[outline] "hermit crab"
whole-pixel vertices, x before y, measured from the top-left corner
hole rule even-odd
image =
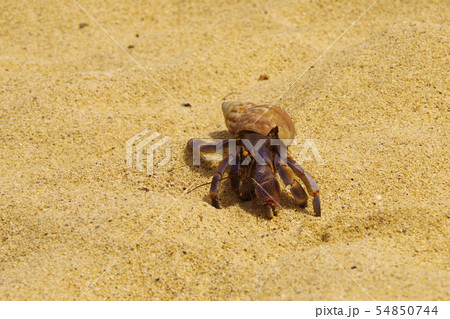
[[[276,214],[276,206],[280,206],[280,187],[276,174],[280,176],[285,185],[290,186],[290,190],[298,205],[302,207],[307,207],[308,195],[298,181],[294,178],[294,174],[302,180],[308,192],[313,198],[313,209],[316,216],[321,216],[319,189],[314,179],[287,153],[287,148],[293,141],[295,134],[295,130],[293,122],[289,115],[279,107],[266,105],[258,105],[247,102],[226,101],[222,105],[222,109],[225,119],[225,123],[232,138],[223,140],[218,143],[206,143],[200,140],[193,139],[188,142],[188,146],[198,153],[203,152],[214,152],[218,149],[229,148],[219,166],[216,174],[212,180],[209,194],[214,207],[220,208],[218,196],[219,185],[227,168],[230,167],[229,174],[226,178],[230,179],[232,191],[236,193],[243,200],[250,200],[257,197],[263,206],[266,217],[270,219]]]

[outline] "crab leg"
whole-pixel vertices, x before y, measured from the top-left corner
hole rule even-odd
[[[231,155],[227,155],[222,161],[219,166],[216,174],[213,178],[211,184],[209,195],[212,200],[212,204],[215,208],[219,209],[220,207],[218,199],[218,192],[220,181],[225,170],[233,159]]]
[[[294,198],[298,204],[302,207],[306,207],[307,203],[308,195],[298,181],[294,179],[292,171],[285,162],[281,161],[280,157],[277,155],[275,155],[275,163],[278,173],[283,181],[285,185],[290,186],[290,190]]]
[[[240,146],[238,146],[236,150],[236,159],[233,164],[232,162],[231,164],[231,168],[229,173],[232,192],[237,192],[235,193],[240,194],[241,190],[241,186],[240,165]]]
[[[295,160],[288,156],[287,160],[287,164],[298,177],[302,180],[306,187],[308,192],[313,198],[313,205],[315,216],[321,216],[320,198],[319,193],[319,188],[314,180],[300,165],[295,162]]]

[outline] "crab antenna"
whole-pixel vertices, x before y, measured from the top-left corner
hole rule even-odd
[[[185,193],[188,194],[200,187],[212,184],[212,180],[211,182],[206,182],[208,183],[201,184],[195,187],[187,192]],[[230,175],[227,176],[222,178],[217,181],[220,181],[230,178]]]

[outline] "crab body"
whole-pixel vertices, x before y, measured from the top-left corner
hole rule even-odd
[[[313,199],[314,212],[316,216],[321,216],[319,189],[314,179],[297,164],[287,153],[287,148],[292,142],[295,136],[295,129],[292,120],[284,110],[275,106],[263,105],[257,105],[252,103],[232,102],[223,102],[222,109],[228,130],[233,139],[224,140],[217,144],[210,144],[195,140],[190,140],[188,145],[200,152],[210,152],[216,150],[217,146],[229,147],[229,151],[220,164],[216,174],[211,182],[210,195],[213,207],[220,208],[218,196],[219,183],[226,169],[230,167],[229,175],[232,191],[237,193],[242,200],[248,200],[257,197],[263,206],[266,217],[271,218],[276,214],[276,207],[280,205],[280,199],[281,187],[276,177],[278,173],[285,185],[290,186],[291,192],[299,206],[303,207],[307,205],[308,195],[300,184],[294,177],[295,174],[302,180]]]

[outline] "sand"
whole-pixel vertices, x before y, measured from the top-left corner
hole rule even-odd
[[[131,55],[131,59],[73,0],[21,2],[4,0],[0,7],[0,300],[372,300],[448,300],[450,296],[449,223],[449,38],[449,7],[447,1],[379,1],[321,57],[321,54],[368,8],[372,1],[198,1],[79,1],[82,6]],[[240,202],[225,181],[221,188],[221,211],[210,206],[207,186],[186,194],[184,190],[211,180],[219,161],[205,156],[200,167],[194,167],[185,145],[190,138],[226,137],[220,105],[224,99],[269,103],[274,101],[294,118],[298,140],[289,150],[296,158],[301,154],[305,141],[313,142],[323,161],[310,154],[301,165],[314,176],[321,188],[323,217],[313,217],[311,204],[305,209],[296,207],[287,189],[283,188],[282,209],[273,220],[263,219],[258,202]],[[126,164],[126,141],[146,128],[170,138],[171,162],[155,169],[153,177]],[[298,78],[320,56],[314,67]],[[297,78],[295,85],[279,98]]]

